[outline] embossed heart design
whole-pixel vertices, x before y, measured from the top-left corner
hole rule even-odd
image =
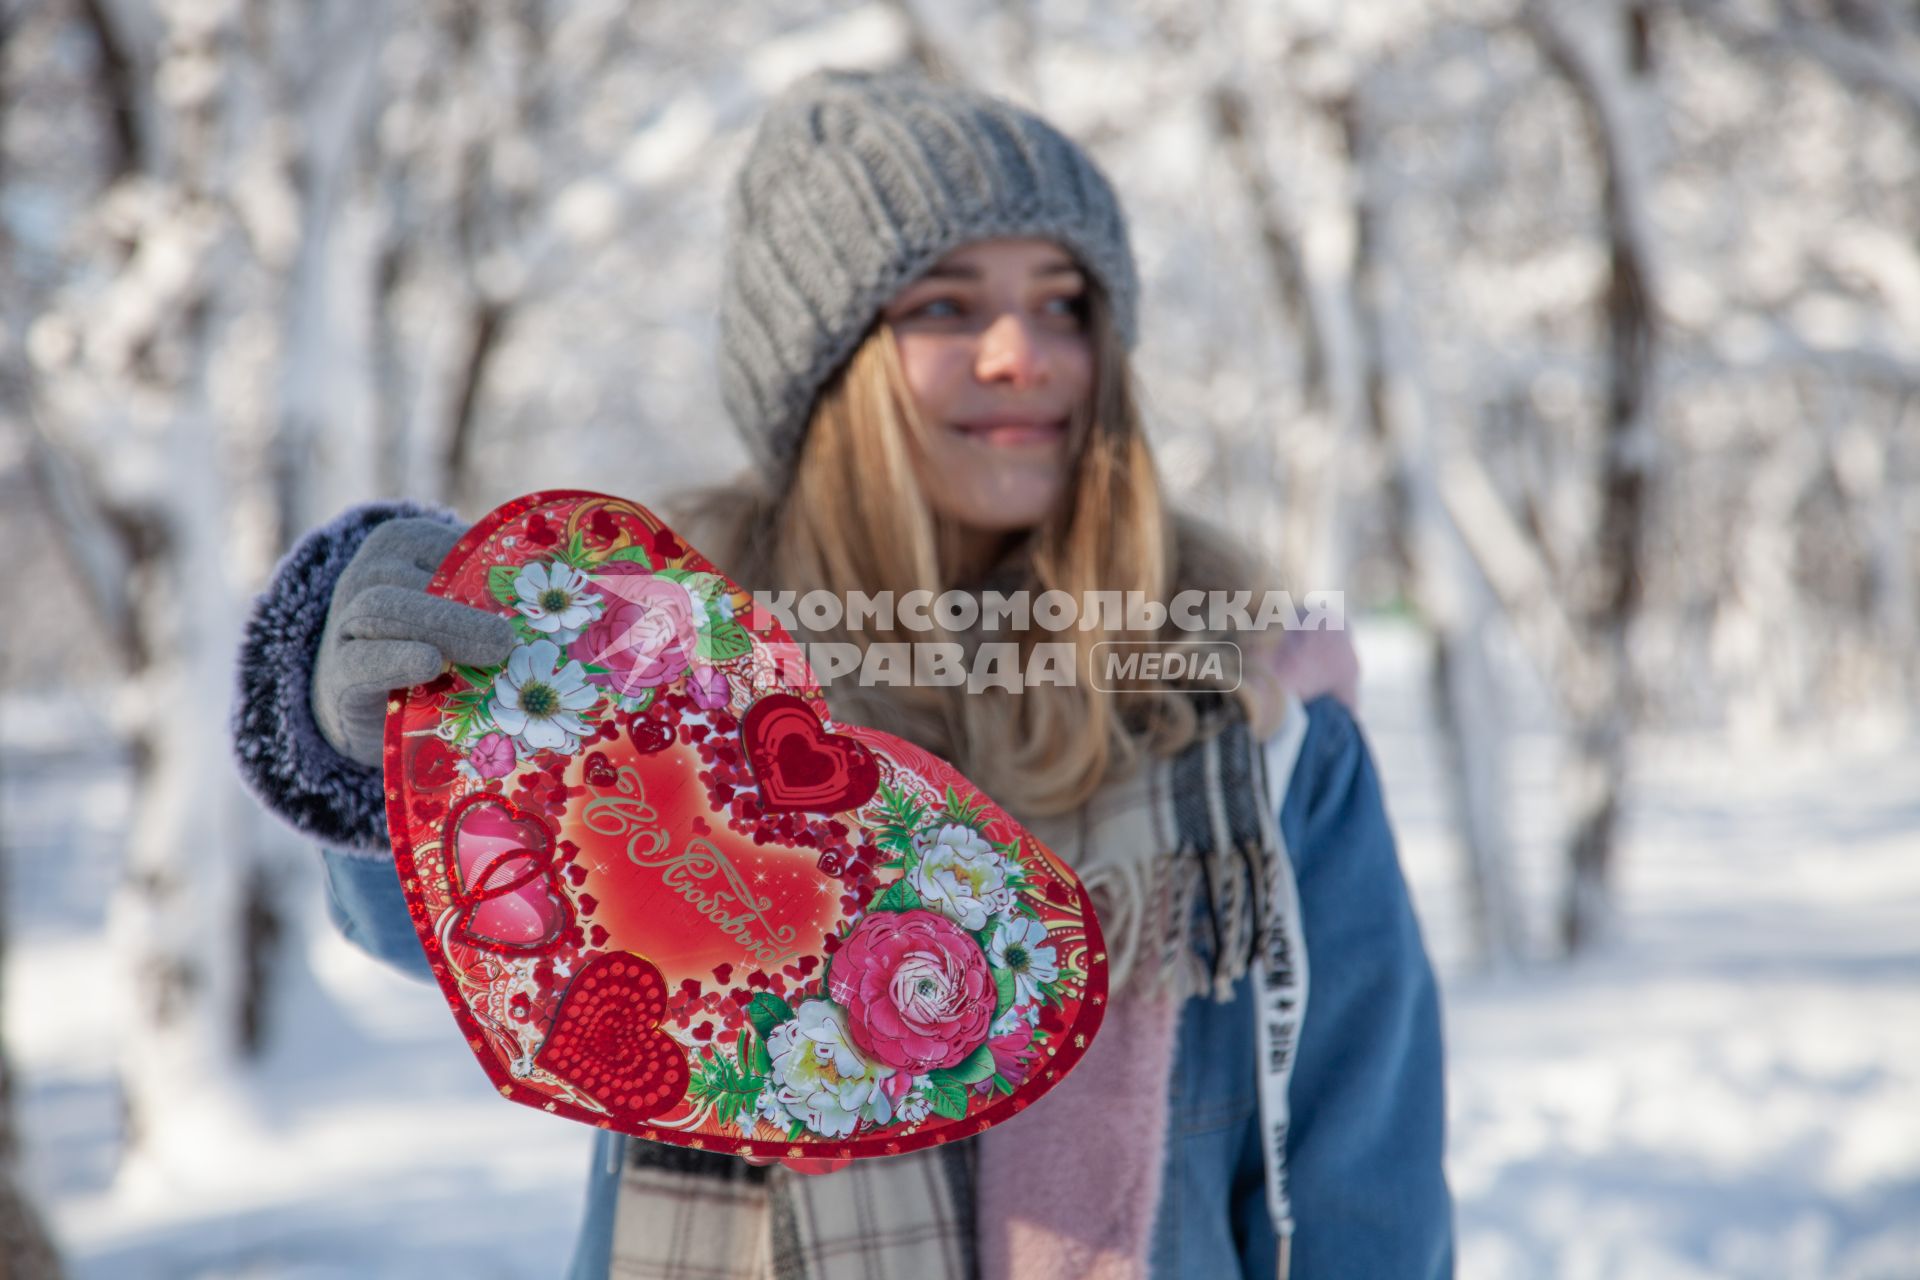
[[[618,778],[605,753],[596,751],[587,756],[584,773],[585,780],[592,786],[603,788],[614,786]]]
[[[546,825],[493,795],[483,794],[465,799],[446,820],[446,843],[453,854],[449,862],[453,894],[460,911],[452,924],[453,936],[473,946],[499,952],[531,954],[555,947],[573,923],[572,904],[559,887],[554,874],[554,838]]]
[[[766,807],[779,810],[797,810],[829,814],[861,807],[871,800],[879,786],[879,770],[871,752],[854,739],[827,731],[805,701],[789,694],[769,694],[753,704],[742,720],[740,732]]]
[[[916,745],[868,727],[836,722],[801,650],[773,617],[645,508],[606,495],[569,491],[528,495],[491,512],[463,536],[437,571],[429,590],[510,619],[519,641],[498,668],[461,668],[395,698],[387,722],[388,820],[402,886],[435,975],[473,1053],[505,1097],[568,1118],[666,1143],[780,1159],[809,1172],[974,1135],[1040,1099],[1079,1059],[1102,1021],[1107,961],[1093,904],[1071,870],[948,763]]]
[[[656,965],[631,953],[604,953],[595,957],[571,982],[550,1033],[535,1058],[536,1064],[590,1097],[627,1123],[647,1120],[677,1105],[688,1088],[689,1072],[686,1052],[658,1027],[666,1009],[666,985]]]

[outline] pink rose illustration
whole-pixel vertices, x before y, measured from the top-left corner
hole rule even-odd
[[[993,1036],[987,1042],[997,1072],[1010,1084],[1018,1088],[1027,1078],[1039,1047],[1033,1043],[1033,1028],[1025,1019],[1016,1016],[1012,1029],[1002,1034]],[[977,1093],[989,1093],[995,1086],[989,1078],[974,1087]]]
[[[706,710],[726,707],[731,697],[726,675],[715,667],[703,664],[692,667],[686,682],[688,692],[697,706]]]
[[[833,956],[828,993],[848,1010],[849,1031],[857,1047],[880,1063],[916,1074],[962,1062],[984,1042],[994,1013],[996,990],[982,950],[969,935],[943,916],[927,910],[872,913],[856,925]]]
[[[606,599],[607,607],[568,648],[568,656],[586,665],[604,667],[607,671],[587,674],[586,680],[628,697],[673,680],[688,668],[697,639],[696,620],[698,606],[690,592],[678,581],[659,577],[631,562],[612,562],[594,574],[594,584]]]
[[[514,769],[516,761],[516,752],[511,738],[501,732],[490,732],[479,739],[469,751],[468,760],[482,778],[495,778],[504,776]]]

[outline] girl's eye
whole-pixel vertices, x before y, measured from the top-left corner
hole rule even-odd
[[[1086,294],[1081,294],[1059,296],[1049,299],[1046,305],[1051,309],[1051,314],[1077,320],[1084,320],[1086,316]]]
[[[937,319],[949,318],[959,314],[959,306],[952,299],[936,298],[920,305],[909,313],[909,317],[923,317]],[[949,308],[945,313],[936,309],[943,307]]]

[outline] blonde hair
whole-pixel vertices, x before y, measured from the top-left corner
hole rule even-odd
[[[957,534],[926,501],[914,464],[921,423],[888,325],[878,324],[816,400],[802,451],[783,492],[770,492],[751,478],[683,495],[667,505],[671,522],[737,583],[750,590],[894,593],[896,604],[908,590],[1065,590],[1084,607],[1094,591],[1136,592],[1165,603],[1184,590],[1259,591],[1265,576],[1252,556],[1194,518],[1168,510],[1142,426],[1129,361],[1099,290],[1089,288],[1087,318],[1094,351],[1094,388],[1069,429],[1077,454],[1067,491],[1046,519],[982,583],[955,582]],[[860,686],[848,679],[824,687],[835,718],[889,730],[947,758],[996,801],[1017,814],[1053,814],[1079,807],[1102,782],[1131,770],[1145,754],[1168,755],[1218,727],[1214,712],[1232,697],[1263,737],[1278,716],[1279,694],[1265,653],[1270,637],[1241,632],[1244,676],[1230,694],[1187,681],[1103,693],[1086,682],[1096,643],[1121,638],[1184,647],[1221,636],[1177,630],[1171,619],[1154,634],[1028,628],[1001,638],[1017,640],[1023,672],[1037,642],[1074,643],[1075,681],[968,693],[965,686]],[[981,633],[848,631],[844,623],[829,633],[796,635],[795,640],[852,642],[959,640],[970,657]]]

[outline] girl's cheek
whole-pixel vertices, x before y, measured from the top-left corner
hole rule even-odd
[[[942,344],[929,337],[917,337],[900,343],[901,361],[906,383],[923,415],[936,422],[947,420],[954,398],[952,389],[966,373],[965,353],[954,349],[954,344]]]

